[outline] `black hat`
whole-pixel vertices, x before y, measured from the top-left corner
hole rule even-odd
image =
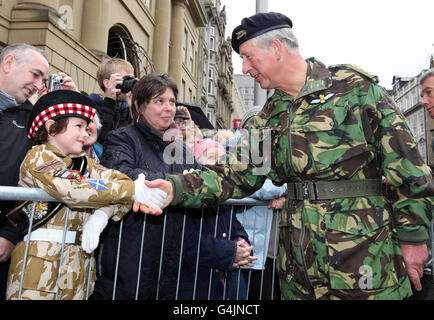
[[[185,115],[185,114],[182,110],[177,108],[176,111],[174,118],[177,119],[175,118],[189,119],[189,117]]]
[[[89,123],[94,117],[96,113],[96,107],[94,102],[89,98],[78,92],[70,90],[56,90],[48,93],[41,97],[35,104],[30,114],[27,128],[29,129],[28,134],[29,139],[33,138],[39,129],[39,128],[43,126],[46,121],[50,119],[54,120],[65,117],[79,117],[84,119]]]
[[[246,18],[242,20],[240,25],[233,30],[231,41],[232,47],[239,55],[239,49],[240,45],[246,41],[258,36],[264,33],[277,29],[286,28],[292,28],[292,21],[286,16],[282,14],[273,12],[269,12],[265,13],[258,13],[250,17]]]

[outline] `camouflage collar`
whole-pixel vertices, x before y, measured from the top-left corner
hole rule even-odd
[[[267,103],[265,109],[263,110],[266,114],[270,114],[270,118],[274,117],[277,114],[282,112],[286,112],[288,107],[288,104],[293,102],[293,98],[289,95],[283,91],[279,89],[276,89],[271,99],[272,103],[270,104]]]
[[[48,142],[47,142],[44,144],[45,148],[46,149],[52,152],[57,156],[61,158],[67,158],[65,157],[72,158],[78,158],[84,156],[85,156],[85,152],[83,150],[80,154],[74,155],[67,155],[63,154],[60,150],[53,145]]]
[[[265,112],[270,114],[270,117],[282,112],[286,112],[288,104],[294,101],[310,94],[314,92],[321,91],[330,87],[332,83],[331,74],[325,65],[314,57],[313,57],[306,60],[308,66],[305,84],[295,99],[280,89],[276,89],[272,97],[272,104],[268,104],[264,110]],[[268,105],[270,105],[271,110],[268,110]]]
[[[297,96],[295,100],[299,99],[314,92],[321,91],[330,87],[331,87],[332,83],[331,75],[329,71],[325,65],[316,58],[313,57],[306,60],[308,66],[305,85],[304,86]]]

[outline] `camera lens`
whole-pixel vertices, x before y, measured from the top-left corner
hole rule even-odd
[[[130,76],[124,76],[123,79],[123,81],[121,85],[118,84],[116,87],[117,89],[121,89],[121,93],[125,93],[123,94],[130,92],[133,88],[137,81],[134,77]]]

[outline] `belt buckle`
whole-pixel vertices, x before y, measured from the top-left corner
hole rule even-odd
[[[304,182],[302,182],[302,193],[303,199],[309,199],[309,194],[308,185]]]

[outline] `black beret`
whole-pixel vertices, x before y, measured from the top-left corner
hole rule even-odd
[[[240,45],[246,41],[272,30],[284,28],[292,28],[292,21],[286,16],[282,14],[273,12],[268,12],[266,13],[258,13],[250,17],[245,18],[241,21],[241,25],[237,26],[233,31],[231,41],[232,47],[239,55],[239,49]]]
[[[78,92],[70,90],[55,90],[44,95],[39,99],[38,99],[30,113],[27,128],[29,129],[28,134],[29,139],[33,138],[39,129],[47,120],[52,119],[54,120],[65,117],[79,117],[84,119],[89,123],[94,117],[96,113],[96,107],[94,102],[86,96]]]

